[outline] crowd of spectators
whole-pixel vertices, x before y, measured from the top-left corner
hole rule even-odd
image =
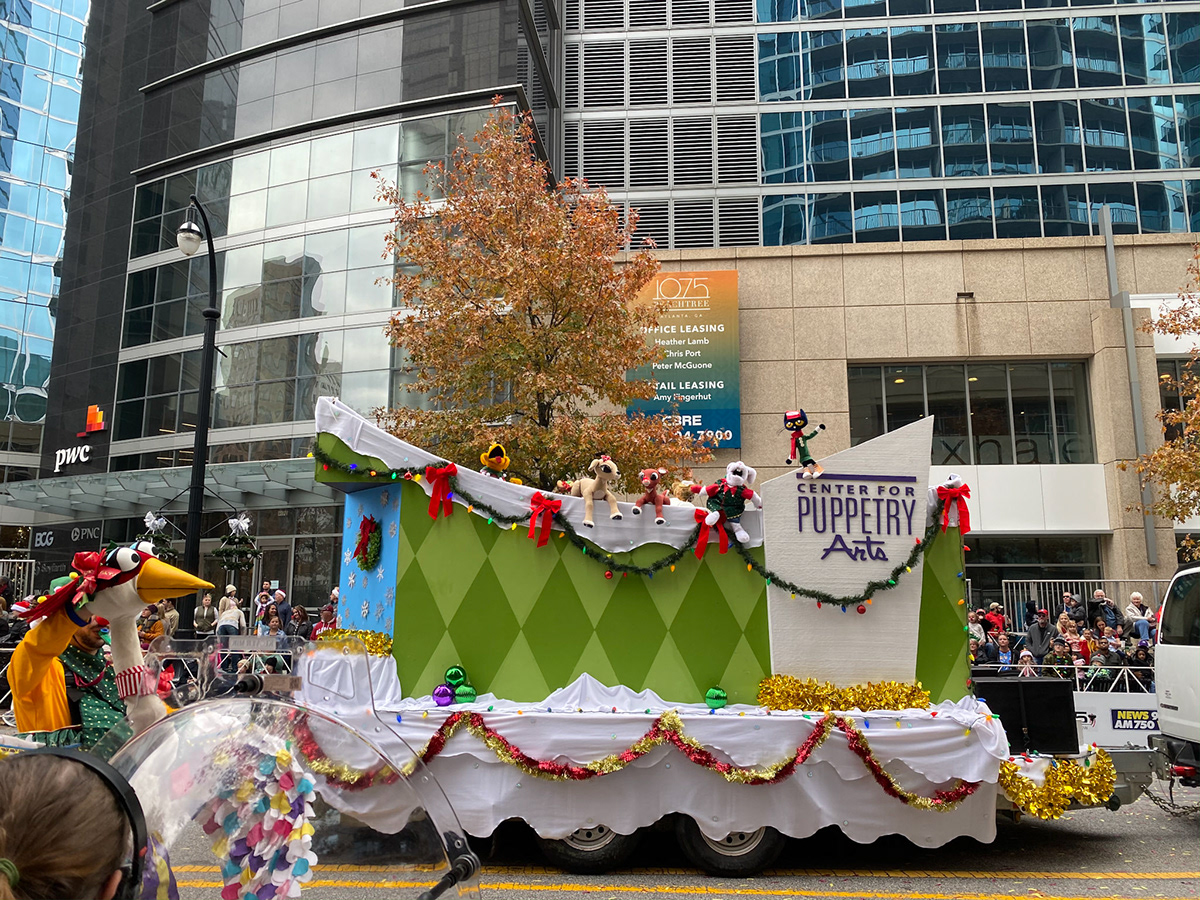
[[[1153,644],[1158,628],[1156,613],[1147,606],[1141,593],[1133,592],[1124,610],[1102,590],[1097,590],[1087,602],[1067,591],[1062,596],[1062,609],[1052,623],[1049,609],[1039,609],[1034,601],[1027,601],[1023,623],[1013,623],[999,602],[968,612],[969,660],[974,675],[1066,678],[1075,681],[1078,690],[1107,691],[1111,689],[1154,692],[1154,667]]]

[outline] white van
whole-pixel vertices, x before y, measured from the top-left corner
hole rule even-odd
[[[1155,655],[1155,682],[1161,734],[1151,737],[1150,746],[1159,752],[1155,767],[1161,767],[1160,774],[1174,774],[1194,783],[1200,763],[1200,564],[1183,567],[1174,576],[1163,605]]]

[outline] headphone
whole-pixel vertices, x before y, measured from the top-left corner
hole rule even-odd
[[[47,747],[24,751],[20,755],[46,755],[70,760],[82,765],[97,775],[111,792],[120,810],[124,813],[133,834],[133,854],[131,862],[121,867],[122,877],[114,896],[116,900],[136,900],[141,888],[146,854],[148,847],[148,831],[142,807],[131,785],[113,766],[95,756],[73,749]]]

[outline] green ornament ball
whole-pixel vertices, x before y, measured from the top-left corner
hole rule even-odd
[[[459,684],[455,689],[455,702],[460,703],[469,703],[474,702],[477,698],[477,693],[475,688],[468,683]]]
[[[718,686],[709,688],[705,696],[705,703],[712,709],[719,709],[725,706],[728,698],[725,690]]]
[[[456,689],[467,682],[467,676],[465,670],[459,665],[453,665],[445,671],[445,683]]]

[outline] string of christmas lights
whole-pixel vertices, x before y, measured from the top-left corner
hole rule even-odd
[[[729,543],[746,562],[747,570],[755,572],[768,583],[788,591],[793,598],[806,597],[816,601],[818,609],[827,604],[845,611],[852,606],[861,614],[872,604],[875,595],[896,587],[903,575],[911,573],[912,568],[924,553],[939,529],[941,502],[922,538],[916,540],[906,559],[897,565],[885,578],[869,582],[858,595],[837,596],[826,592],[797,585],[780,576],[758,561],[745,546],[729,534]],[[641,565],[619,559],[614,553],[590,547],[561,512],[555,512],[552,519],[562,528],[560,534],[582,553],[606,567],[605,576],[611,578],[614,573],[639,575],[651,578],[664,569],[674,570],[675,565],[694,548],[703,527],[698,524],[681,547],[647,565]],[[314,444],[311,455],[323,469],[385,481],[406,480],[421,481],[428,467],[373,468],[355,463],[343,463]],[[535,514],[532,510],[514,516],[504,514],[480,499],[461,489],[454,473],[446,477],[449,498],[456,497],[465,502],[469,512],[479,511],[487,515],[488,524],[496,524],[515,530],[519,523],[528,523]]]

